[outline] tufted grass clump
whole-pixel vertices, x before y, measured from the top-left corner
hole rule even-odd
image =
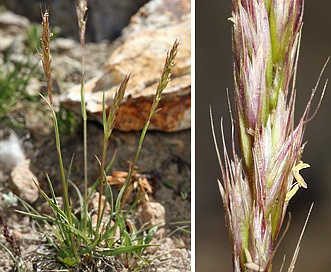
[[[85,103],[84,83],[85,79],[84,64],[84,51],[87,4],[86,0],[75,1],[78,20],[81,49],[82,74],[81,83],[81,109],[83,122],[84,152],[84,191],[82,192],[75,184],[70,181],[70,172],[73,158],[66,171],[63,163],[58,120],[53,106],[52,67],[51,46],[50,42],[51,34],[49,26],[49,10],[42,11],[41,45],[41,59],[47,83],[48,97],[41,96],[47,104],[52,117],[59,168],[59,173],[62,183],[63,207],[58,201],[51,180],[47,174],[47,179],[51,195],[47,195],[37,182],[34,182],[40,193],[49,205],[52,211],[52,215],[41,215],[30,205],[22,200],[27,211],[22,213],[44,223],[53,234],[48,234],[40,224],[41,231],[45,233],[48,241],[57,252],[57,260],[68,268],[79,268],[87,266],[106,256],[116,256],[123,261],[125,267],[131,271],[137,270],[150,263],[142,257],[145,249],[154,245],[149,243],[157,230],[157,226],[141,229],[137,229],[127,220],[128,216],[133,210],[142,196],[129,205],[125,205],[123,197],[128,189],[129,183],[134,172],[150,121],[154,114],[159,110],[158,106],[162,93],[170,80],[170,75],[178,49],[179,44],[176,40],[167,55],[163,71],[156,92],[149,116],[142,131],[134,160],[130,166],[125,182],[118,194],[114,196],[112,187],[107,180],[107,175],[115,159],[115,154],[109,161],[106,155],[108,141],[112,134],[116,118],[116,114],[130,80],[130,74],[124,78],[113,98],[111,105],[107,107],[104,94],[102,103],[103,107],[103,134],[102,151],[101,155],[95,154],[100,167],[99,177],[93,183],[92,187],[88,187],[89,182],[87,176],[87,117]],[[73,187],[79,199],[79,207],[73,207],[68,190],[69,185]],[[96,212],[89,208],[92,195],[98,195],[98,204]]]

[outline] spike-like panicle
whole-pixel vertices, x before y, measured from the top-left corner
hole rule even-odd
[[[309,102],[298,124],[294,126],[295,76],[302,26],[303,0],[233,0],[233,11],[230,19],[233,23],[233,40],[235,96],[235,117],[232,121],[232,161],[227,153],[223,136],[224,157],[222,161],[217,149],[220,165],[222,172],[223,184],[219,182],[220,189],[225,210],[228,229],[233,248],[233,263],[234,271],[270,271],[278,236],[281,228],[288,203],[300,187],[308,188],[299,171],[310,166],[301,161],[303,149],[303,135],[311,102]],[[242,161],[236,153],[234,146],[234,126],[236,122]],[[294,86],[289,86],[292,79]]]
[[[83,46],[85,43],[85,39],[86,23],[87,19],[86,16],[88,8],[87,7],[87,0],[75,0],[76,4],[76,12],[78,20],[79,32],[80,41]]]
[[[46,78],[48,92],[49,100],[50,105],[53,105],[53,101],[52,96],[53,89],[51,77],[51,62],[52,60],[50,50],[50,39],[52,35],[50,31],[49,20],[49,12],[46,8],[46,10],[41,12],[42,17],[42,21],[41,36],[42,51],[40,55],[42,62],[43,68]]]

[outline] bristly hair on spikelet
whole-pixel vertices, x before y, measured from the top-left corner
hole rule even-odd
[[[218,150],[211,114],[213,136],[224,183],[218,182],[223,201],[226,217],[226,221],[232,246],[233,271],[271,271],[272,261],[277,245],[277,240],[284,218],[288,204],[299,188],[307,188],[307,184],[299,172],[310,165],[301,161],[304,146],[303,137],[306,124],[314,116],[316,112],[310,118],[309,111],[318,83],[314,88],[305,110],[296,127],[294,123],[295,91],[295,79],[301,34],[304,0],[232,0],[233,6],[232,16],[229,20],[233,23],[233,49],[235,118],[230,111],[232,128],[232,161],[227,152],[224,138],[223,127],[221,127],[224,152],[222,160]],[[236,154],[234,133],[235,125],[238,133],[239,145],[242,159]],[[319,108],[325,89],[325,84],[317,109]]]

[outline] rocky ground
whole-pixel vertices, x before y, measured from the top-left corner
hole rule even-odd
[[[157,216],[165,216],[165,225],[159,234],[156,242],[160,244],[157,251],[149,254],[150,259],[159,256],[143,271],[190,271],[190,235],[180,231],[168,236],[172,231],[182,225],[175,222],[186,221],[189,230],[190,210],[190,129],[171,133],[152,131],[147,134],[138,163],[139,171],[146,176],[153,188],[153,194],[151,198],[165,208],[165,213]],[[1,134],[0,145],[1,151],[1,141],[8,139],[8,128],[15,132],[24,152],[24,159],[29,160],[28,168],[38,180],[41,187],[48,191],[45,171],[49,175],[55,187],[56,192],[61,196],[61,189],[57,157],[51,123],[41,99],[28,100],[19,99],[17,103],[0,123]],[[2,218],[6,220],[10,232],[19,243],[24,261],[32,271],[56,271],[61,268],[57,263],[49,261],[36,252],[47,255],[54,254],[37,228],[34,221],[15,212],[16,209],[22,209],[21,205],[17,203],[10,193],[20,193],[22,188],[30,185],[13,185],[11,170],[2,172],[0,187],[0,206]],[[30,67],[37,62],[36,71],[30,80],[26,91],[35,98],[38,92],[46,94],[38,54],[27,50],[30,45],[27,36],[27,30],[33,27],[29,21],[21,17],[16,17],[12,14],[6,14],[11,20],[5,19],[0,15],[0,54],[3,68],[5,61],[11,65],[30,62]],[[54,72],[55,99],[68,88],[80,82],[80,48],[77,42],[69,38],[62,38],[56,37],[53,42],[52,55]],[[83,184],[82,135],[82,125],[79,117],[75,117],[69,124],[63,126],[72,131],[62,136],[61,142],[65,166],[69,164],[72,154],[75,154],[71,176],[72,181],[82,189]],[[113,170],[122,171],[128,171],[128,162],[133,160],[141,132],[124,132],[114,131],[109,144],[108,159],[117,149],[117,155]],[[97,43],[90,43],[85,46],[86,59],[85,70],[87,80],[101,74],[104,61],[111,53],[115,45],[105,41]],[[88,124],[88,175],[91,182],[98,176],[98,164],[94,156],[100,156],[101,152],[102,126],[91,121]],[[0,271],[14,271],[14,265],[8,253],[2,249],[0,265]],[[100,266],[100,271],[125,271],[125,267],[115,266],[116,260],[106,260]],[[39,195],[37,200],[31,199],[35,208],[41,207],[44,201]],[[0,242],[8,246],[1,234]],[[141,221],[140,215],[136,213],[135,218]],[[8,155],[1,163],[8,161]]]

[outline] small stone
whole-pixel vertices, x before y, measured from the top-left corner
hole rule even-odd
[[[26,28],[30,25],[30,21],[26,18],[20,15],[18,15],[10,11],[7,11],[0,13],[0,26],[17,26],[22,28]]]
[[[25,201],[29,203],[33,203],[37,200],[39,196],[39,192],[33,181],[38,182],[37,178],[36,177],[31,171],[29,168],[29,162],[28,160],[24,160],[24,161],[15,166],[11,173],[11,178],[14,188],[14,192],[19,196]]]
[[[26,93],[32,96],[36,96],[40,93],[43,83],[41,81],[34,77],[31,77],[26,87]]]
[[[150,227],[155,226],[161,227],[165,225],[165,208],[160,203],[156,202],[146,202],[144,203],[138,207],[138,216],[142,223],[145,224]]]
[[[170,253],[172,257],[179,258],[187,258],[187,252],[186,250],[176,249],[172,249]]]
[[[59,53],[65,53],[65,52],[70,50],[76,47],[77,49],[79,48],[80,50],[80,44],[74,40],[66,38],[61,38],[59,37],[55,39],[52,45],[53,46],[53,50],[58,52]]]
[[[13,41],[14,40],[10,37],[6,37],[2,36],[2,38],[0,40],[0,52],[5,52],[11,45]]]

